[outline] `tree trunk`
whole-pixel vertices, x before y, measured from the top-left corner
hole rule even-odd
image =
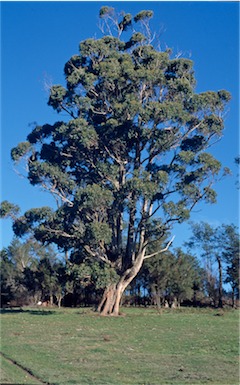
[[[57,299],[58,307],[60,308],[61,307],[61,303],[63,296],[61,295],[57,295]]]
[[[51,306],[53,306],[53,295],[54,294],[50,293],[50,301],[49,301]]]
[[[221,308],[223,307],[223,303],[222,299],[223,295],[222,282],[222,266],[221,259],[219,258],[217,258],[218,265],[219,277],[219,286],[218,290],[219,294],[218,303],[218,307]]]
[[[235,306],[235,297],[234,288],[232,288],[232,308],[236,307]]]
[[[232,308],[236,307],[235,306],[235,288],[232,284],[232,290],[231,294],[232,300]]]
[[[131,268],[127,269],[121,276],[118,282],[111,284],[105,289],[101,302],[100,302],[97,310],[100,314],[104,316],[108,315],[117,316],[120,314],[120,305],[122,296],[125,290],[138,273],[143,263],[143,252],[136,260]]]
[[[101,301],[97,309],[100,314],[104,316],[109,315],[111,315],[116,316],[120,314],[120,304],[123,293],[127,285],[120,280],[118,284],[112,284],[108,286],[105,290]]]
[[[107,315],[112,313],[112,311],[114,303],[115,298],[116,286],[115,284],[110,284],[105,290],[101,301],[98,307],[98,312],[102,315]]]

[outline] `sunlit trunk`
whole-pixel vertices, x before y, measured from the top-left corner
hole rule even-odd
[[[60,308],[61,307],[61,303],[63,296],[61,295],[57,295],[57,299],[58,307]]]
[[[100,314],[104,316],[108,315],[117,316],[120,314],[120,305],[122,297],[124,292],[128,286],[137,275],[143,263],[143,254],[138,256],[138,257],[132,267],[124,272],[117,283],[111,284],[104,290],[103,296],[97,310]]]
[[[116,284],[110,284],[105,290],[101,301],[98,307],[98,312],[102,315],[108,315],[112,314],[112,311],[114,306],[116,294]]]

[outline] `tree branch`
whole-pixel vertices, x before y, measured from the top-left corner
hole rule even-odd
[[[67,204],[71,207],[73,207],[73,202],[66,197],[63,191],[57,191],[54,185],[50,187],[48,187],[42,180],[41,184],[44,189],[48,191],[54,196],[54,195],[58,197],[64,202],[69,203]]]
[[[108,259],[106,255],[102,255],[97,251],[95,251],[91,250],[90,246],[86,245],[84,245],[84,248],[87,252],[88,253],[93,257],[98,259],[103,262],[108,264],[108,265],[112,266],[112,262]]]
[[[170,241],[168,243],[165,248],[153,253],[149,255],[147,255],[143,258],[144,260],[152,257],[156,255],[164,252],[167,251],[170,246],[175,238],[175,234]]]
[[[72,234],[72,235],[61,230],[56,230],[49,228],[45,228],[46,231],[52,233],[56,234],[60,234],[62,237],[69,238],[76,238],[76,236]]]

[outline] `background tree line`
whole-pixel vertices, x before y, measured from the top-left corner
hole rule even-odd
[[[122,299],[123,304],[133,306],[143,306],[154,305],[159,308],[171,306],[175,307],[184,304],[196,306],[211,305],[221,307],[226,303],[236,306],[236,300],[239,300],[239,235],[237,229],[234,225],[223,225],[215,228],[206,223],[192,224],[192,235],[189,241],[181,248],[166,251],[147,260],[137,276],[133,281]],[[12,305],[36,305],[39,301],[46,302],[50,305],[67,306],[97,306],[109,281],[113,272],[102,263],[93,261],[80,255],[78,251],[72,253],[68,259],[68,253],[60,256],[52,246],[43,246],[31,237],[22,243],[16,237],[9,246],[1,251],[1,306]],[[156,241],[152,246],[150,251],[153,252],[162,247],[162,243]],[[223,288],[223,284],[229,284],[227,292]],[[193,254],[198,247],[198,255]]]

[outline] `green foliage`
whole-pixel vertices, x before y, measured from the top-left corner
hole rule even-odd
[[[236,157],[235,158],[235,162],[236,164],[240,164],[240,156]]]
[[[147,259],[142,270],[137,278],[137,282],[141,281],[141,285],[148,289],[152,296],[157,301],[161,301],[163,304],[165,299],[171,302],[175,299],[177,300],[179,305],[184,300],[194,300],[195,293],[196,289],[200,291],[202,284],[202,270],[201,270],[197,260],[194,256],[188,253],[185,253],[179,248],[172,252],[168,251],[162,254],[154,256],[154,257]],[[151,253],[155,251],[160,250],[164,247],[158,242],[154,242],[151,247]]]
[[[31,149],[31,144],[28,142],[27,141],[19,143],[17,147],[13,148],[11,151],[11,156],[12,160],[16,162],[29,152]]]
[[[114,8],[106,6],[102,6],[104,7],[101,7],[99,14],[100,17],[102,17],[108,14],[110,14],[114,12]]]
[[[201,270],[198,263],[197,259],[193,256],[189,254],[185,253],[180,249],[177,248],[174,262],[172,266],[171,277],[171,282],[169,290],[171,295],[176,297],[180,303],[183,300],[193,300],[196,288],[201,287]]]
[[[56,256],[54,254],[52,250],[47,250],[46,248],[46,252],[39,262],[35,274],[35,291],[37,286],[41,292],[41,299],[45,299],[50,298],[50,299],[54,296],[52,295],[59,296],[62,298],[65,292],[66,280],[66,274],[64,266],[56,260]],[[31,284],[31,280],[29,283]]]
[[[189,165],[193,164],[193,162],[195,158],[195,153],[192,151],[186,150],[182,150],[184,151],[181,151],[178,155],[180,161],[184,163],[182,164],[191,164]]]
[[[219,292],[218,299],[222,307],[222,297],[223,271],[225,266],[226,275],[226,282],[231,283],[234,296],[239,296],[239,234],[236,227],[233,225],[222,225],[215,228],[206,222],[192,223],[192,230],[193,234],[188,243],[188,246],[193,249],[197,247],[200,252],[201,257],[204,258],[207,271],[207,275],[212,281],[212,265],[217,262],[218,270],[218,290]],[[211,286],[210,281],[207,286]]]
[[[20,209],[19,208],[18,206],[11,203],[5,200],[6,201],[2,201],[0,207],[0,218],[14,217],[18,214]]]
[[[110,243],[111,239],[111,231],[107,223],[100,223],[96,221],[96,222],[91,223],[88,225],[89,235],[89,239],[97,245],[101,242],[105,243],[106,245]]]
[[[1,304],[3,305],[5,304],[14,298],[15,288],[15,271],[14,266],[12,262],[9,257],[8,252],[6,249],[2,249],[0,253],[0,257],[1,279]]]
[[[32,222],[38,221],[47,218],[50,214],[51,216],[52,211],[51,208],[47,207],[43,207],[39,208],[36,208],[29,210],[25,213],[25,217],[27,221]]]
[[[67,94],[67,90],[63,87],[60,85],[55,85],[51,88],[50,93],[50,95],[48,104],[59,111],[62,109],[59,106],[63,101]]]
[[[68,285],[72,280],[73,284],[73,288],[80,286],[81,288],[90,287],[92,291],[96,291],[100,289],[104,289],[110,284],[116,282],[118,278],[115,270],[109,266],[99,262],[90,260],[86,258],[80,265],[75,263],[69,265],[68,270],[68,278],[69,276]]]
[[[36,223],[38,224],[38,223],[46,220],[52,218],[52,214],[53,212],[51,208],[47,207],[42,207],[40,208],[34,208],[27,211],[23,216],[19,217],[14,221],[13,225],[13,229],[16,236],[21,237],[31,232],[34,228]],[[35,236],[37,235],[35,232]]]
[[[32,286],[29,291],[29,287],[25,286],[25,272],[28,271],[34,272],[37,265],[37,250],[39,249],[39,245],[34,240],[30,239],[23,243],[15,238],[11,243],[8,248],[1,250],[1,299],[3,304],[13,300],[18,302],[21,304],[28,303],[30,295],[38,290],[38,285],[37,287],[36,282],[32,282]]]
[[[212,189],[208,187],[205,187],[204,190],[204,200],[208,203],[216,203],[217,201],[216,196],[217,198],[217,195],[215,191],[215,190]]]
[[[210,171],[213,175],[219,172],[219,171],[221,167],[221,163],[215,159],[214,158],[211,154],[207,153],[201,153],[198,157],[198,161],[201,165],[202,163],[202,170],[205,171]]]
[[[3,304],[12,300],[16,303],[25,304],[31,303],[36,304],[41,299],[50,299],[53,295],[62,297],[65,291],[66,279],[66,273],[64,265],[56,259],[56,253],[52,247],[48,246],[43,247],[33,239],[29,238],[26,242],[21,242],[17,239],[13,240],[9,247],[1,252],[2,292],[2,296]]]
[[[184,203],[185,202],[180,200],[177,204],[172,201],[169,202],[163,205],[163,208],[167,216],[174,218],[178,218],[178,220],[180,223],[184,221],[185,220],[189,219],[190,213],[188,209],[187,210]]]
[[[119,24],[119,28],[124,31],[125,31],[132,26],[132,15],[130,14],[125,14],[122,21]]]
[[[149,10],[144,10],[140,12],[134,17],[134,21],[137,22],[144,19],[149,19],[153,17],[153,11]]]
[[[221,239],[221,243],[225,246],[222,251],[222,255],[224,260],[227,265],[225,282],[231,284],[234,297],[235,295],[239,300],[240,276],[239,255],[240,245],[240,241],[239,232],[236,226],[232,225],[224,225],[222,229]]]
[[[145,41],[146,40],[145,36],[141,33],[139,32],[135,32],[137,33],[134,33],[130,39],[128,44],[127,47],[128,49],[128,45],[130,47],[135,45],[136,43],[140,43]]]
[[[96,208],[103,209],[106,207],[110,207],[113,197],[111,191],[103,189],[102,187],[96,184],[92,184],[94,185],[90,185],[85,188],[81,189],[78,190],[77,195],[78,198],[80,203],[81,203],[81,207],[86,208],[94,209]]]

